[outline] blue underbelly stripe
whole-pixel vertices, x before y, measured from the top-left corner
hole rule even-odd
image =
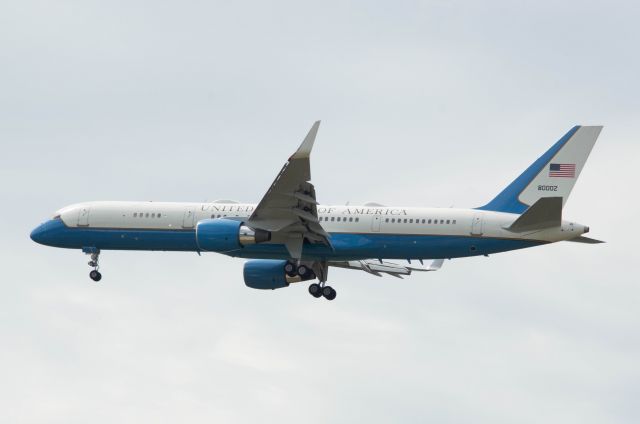
[[[535,241],[448,235],[404,235],[377,233],[368,234],[334,233],[329,236],[334,249],[318,244],[305,244],[302,256],[306,259],[352,260],[371,258],[402,259],[430,259],[472,256],[495,253],[540,245],[545,242]],[[194,230],[179,229],[175,230],[84,228],[67,228],[60,220],[47,222],[47,244],[55,247],[72,248],[94,247],[104,250],[198,251]],[[225,253],[233,257],[287,259],[289,255],[284,245],[268,244],[256,244]]]

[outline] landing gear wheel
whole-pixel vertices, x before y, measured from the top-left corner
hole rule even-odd
[[[284,270],[287,275],[291,277],[297,276],[296,275],[296,268],[294,264],[290,262],[287,262],[284,267]]]
[[[333,288],[329,286],[326,286],[322,288],[322,296],[323,296],[328,300],[333,300],[336,298],[337,294],[337,293]]]
[[[310,271],[308,267],[304,265],[300,265],[297,269],[297,274],[301,277],[305,277]]]
[[[309,286],[309,292],[313,297],[318,298],[322,296],[322,289],[319,284],[315,283],[314,283]]]
[[[92,270],[89,275],[92,280],[97,282],[101,280],[102,276],[100,272],[96,270]]]

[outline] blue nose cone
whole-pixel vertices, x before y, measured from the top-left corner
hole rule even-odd
[[[41,224],[32,231],[30,235],[30,238],[37,243],[50,246],[56,246],[60,241],[61,237],[63,238],[64,234],[63,233],[64,225],[60,219],[55,219],[49,220]]]
[[[46,223],[43,223],[37,227],[31,232],[30,237],[34,242],[41,244],[45,244],[46,234]]]

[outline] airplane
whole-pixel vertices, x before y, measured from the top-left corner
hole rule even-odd
[[[99,255],[104,250],[187,251],[198,253],[213,252],[248,259],[244,264],[243,275],[246,286],[256,289],[280,289],[297,282],[312,281],[307,290],[313,297],[334,300],[337,291],[327,284],[329,267],[337,267],[363,271],[377,276],[388,275],[400,278],[419,272],[438,271],[447,259],[493,254],[563,241],[597,244],[603,242],[584,236],[590,227],[563,219],[562,211],[603,126],[575,126],[488,203],[477,208],[418,208],[367,203],[360,206],[331,206],[318,204],[315,187],[311,182],[310,156],[320,122],[316,121],[299,147],[284,165],[258,204],[223,200],[201,203],[110,201],[96,201],[74,204],[58,210],[53,217],[35,228],[30,235],[32,240],[43,245],[80,250],[90,256],[90,279],[100,282]]]

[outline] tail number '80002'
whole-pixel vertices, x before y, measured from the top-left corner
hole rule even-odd
[[[558,187],[557,185],[538,185],[538,191],[557,191]]]

